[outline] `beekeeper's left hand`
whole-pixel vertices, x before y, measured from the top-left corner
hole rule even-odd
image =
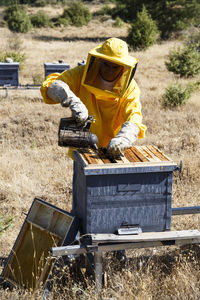
[[[137,125],[132,123],[133,122],[126,121],[128,122],[123,123],[121,128],[119,132],[115,138],[111,139],[111,140],[107,148],[107,151],[110,156],[115,157],[120,156],[126,149],[132,147],[135,142],[138,138],[138,135],[140,131]]]

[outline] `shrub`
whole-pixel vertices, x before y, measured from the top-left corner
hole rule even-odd
[[[0,50],[0,60],[1,62],[5,62],[7,57],[12,58],[13,62],[19,62],[20,64],[20,69],[23,69],[26,58],[26,55],[25,54],[20,52],[21,51],[16,52],[18,51],[11,51],[1,52]]]
[[[8,25],[8,27],[11,31],[16,32],[25,33],[31,30],[32,27],[31,22],[28,16],[24,10],[20,7],[16,5],[12,6],[11,6],[6,9],[4,18],[6,21]]]
[[[170,37],[173,33],[178,32],[191,26],[197,26],[200,22],[200,4],[199,0],[195,0],[185,1],[182,0],[164,1],[134,0],[115,0],[116,4],[111,13],[113,18],[120,17],[123,21],[127,22],[132,23],[136,18],[137,13],[142,10],[143,4],[150,14],[153,20],[157,21],[157,26],[160,32],[162,39],[166,39]]]
[[[119,17],[118,16],[113,24],[113,27],[123,27],[124,25],[124,24],[123,20]]]
[[[70,24],[70,18],[68,17],[64,17],[62,16],[58,18],[53,18],[52,21],[55,26],[66,26]]]
[[[147,11],[144,5],[143,8],[141,12],[137,13],[136,21],[135,19],[133,24],[132,22],[131,28],[127,37],[127,43],[134,49],[141,49],[145,50],[146,49],[155,43],[159,35],[159,32],[157,28],[156,22],[152,19],[150,15]]]
[[[66,10],[65,8],[63,14],[61,17],[61,18],[65,18],[70,20],[70,24],[79,27],[85,25],[87,25],[91,19],[91,14],[88,8],[87,8],[79,1],[73,1]]]
[[[189,98],[190,98],[192,93],[195,91],[196,87],[196,83],[189,83],[185,88],[179,83],[174,83],[176,84],[169,85],[166,89],[164,94],[161,99],[162,106],[164,107],[168,107],[172,108],[175,107],[180,106],[186,103]]]
[[[183,48],[179,47],[177,49],[170,51],[168,58],[169,58],[169,61],[166,61],[165,64],[168,70],[169,71],[178,74],[182,77],[192,77],[200,72],[200,56],[197,50],[197,49],[196,45],[192,44],[188,44],[190,45],[185,45]]]
[[[50,19],[48,15],[42,11],[40,11],[35,14],[30,15],[30,19],[33,26],[36,27],[40,28],[42,27],[46,27],[50,26],[51,22],[50,23]]]
[[[44,80],[44,76],[42,74],[38,73],[32,75],[33,83],[35,85],[41,85]]]
[[[94,15],[92,16],[100,16],[111,15],[112,9],[110,6],[106,5],[107,6],[103,6],[100,10],[98,10],[92,14]]]
[[[197,50],[200,54],[200,32],[199,32],[197,33],[196,33],[192,35],[188,38],[188,42],[186,43],[194,45],[194,48],[195,46]]]
[[[20,34],[18,34],[14,33],[8,40],[8,45],[10,50],[16,52],[22,52],[24,48],[23,45],[23,40],[21,38]]]
[[[34,6],[39,7],[45,7],[46,4],[47,6],[47,1],[45,0],[37,0],[36,2],[35,0]]]

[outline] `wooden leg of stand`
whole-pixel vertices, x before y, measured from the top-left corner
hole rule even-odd
[[[95,278],[96,290],[98,294],[101,290],[102,286],[102,253],[96,252],[94,254],[95,273]]]

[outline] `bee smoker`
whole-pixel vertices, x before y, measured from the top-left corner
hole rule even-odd
[[[58,138],[58,145],[62,147],[67,147],[84,148],[88,148],[90,147],[96,150],[98,149],[97,145],[98,141],[98,139],[96,135],[89,132],[90,126],[91,124],[94,120],[92,116],[89,116],[85,123],[83,125],[79,125],[75,120],[75,119],[71,117],[67,118],[61,118],[59,127]]]

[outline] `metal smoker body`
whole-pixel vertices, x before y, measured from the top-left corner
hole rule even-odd
[[[91,124],[94,120],[92,116],[89,116],[87,120],[83,125],[79,125],[72,117],[66,118],[61,118],[59,127],[58,138],[58,145],[64,147],[86,148],[90,147],[97,150],[98,149],[97,147],[98,139],[96,135],[89,132],[90,126]]]

